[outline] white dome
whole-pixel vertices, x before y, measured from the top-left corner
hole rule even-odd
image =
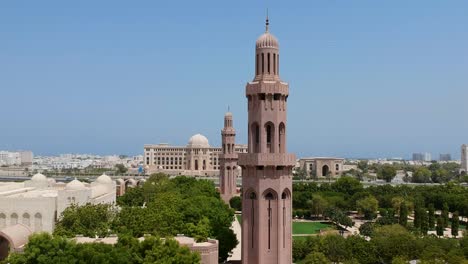
[[[34,175],[31,179],[31,181],[36,182],[48,182],[48,181],[47,177],[42,174],[38,173]]]
[[[207,138],[204,136],[200,134],[195,134],[197,135],[192,136],[189,141],[187,146],[191,148],[209,148],[210,146]]]
[[[100,176],[94,181],[101,184],[111,184],[113,182],[111,178],[105,174],[104,174]]]
[[[67,184],[66,183],[65,189],[68,190],[82,190],[86,188],[84,184],[76,179],[72,181]]]

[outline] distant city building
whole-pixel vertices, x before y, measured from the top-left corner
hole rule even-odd
[[[440,154],[439,157],[439,161],[449,161],[453,160],[451,158],[451,154]]]
[[[413,161],[416,161],[429,162],[433,159],[431,159],[431,154],[426,152],[427,153],[413,153],[412,158]]]
[[[22,224],[26,226],[33,232],[52,232],[58,219],[63,211],[72,204],[83,205],[87,203],[97,204],[100,203],[115,203],[116,199],[116,183],[109,177],[103,174],[93,182],[89,184],[81,182],[76,179],[68,183],[56,183],[54,179],[50,179],[41,174],[36,174],[30,180],[23,182],[0,182],[0,231],[4,228],[18,224]]]
[[[468,146],[467,144],[463,144],[461,147],[461,171],[464,172],[468,172]]]
[[[144,163],[148,173],[162,172],[172,175],[205,176],[218,176],[220,171],[220,163],[219,156],[222,152],[222,147],[211,147],[206,137],[200,134],[196,134],[190,138],[187,146],[172,146],[167,144],[147,145],[144,146]],[[247,145],[234,145],[234,153],[247,153]]]
[[[303,158],[299,159],[299,164],[300,168],[305,170],[307,174],[312,177],[329,177],[327,176],[335,177],[341,174],[344,170],[344,158],[322,157],[311,157],[309,158]]]
[[[18,166],[22,165],[27,166],[31,165],[33,160],[33,153],[30,151],[0,151],[0,166]]]

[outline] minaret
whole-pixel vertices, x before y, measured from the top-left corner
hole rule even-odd
[[[224,201],[228,203],[231,198],[236,194],[237,166],[238,159],[238,155],[235,151],[235,139],[236,133],[233,127],[233,122],[232,113],[227,112],[224,117],[224,127],[221,132],[222,140],[222,154],[219,155],[220,173],[220,190],[221,196]]]
[[[242,264],[292,264],[292,170],[295,163],[295,155],[286,153],[286,126],[287,100],[289,92],[289,85],[281,80],[279,74],[279,47],[277,39],[269,32],[269,21],[267,16],[265,33],[256,40],[255,69],[255,79],[246,85],[246,95],[248,102],[248,154],[239,154],[239,164],[242,168],[243,173],[242,180]]]

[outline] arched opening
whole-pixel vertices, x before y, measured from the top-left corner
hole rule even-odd
[[[264,53],[261,54],[262,64],[262,74],[264,74]]]
[[[257,123],[253,123],[251,126],[251,135],[252,147],[251,152],[255,153],[259,153],[260,151],[259,142],[260,144],[260,135],[259,126]]]
[[[1,235],[0,236],[0,261],[6,259],[8,257],[10,250],[10,243],[7,238],[6,238]]]
[[[25,225],[29,227],[30,225],[30,215],[28,213],[24,213],[22,217],[22,223]]]
[[[254,233],[255,229],[255,201],[257,198],[257,197],[256,193],[252,191],[248,196],[251,201],[251,224],[250,234],[251,238],[250,243],[251,241],[251,248],[254,248],[254,243],[255,237]]]
[[[227,153],[231,153],[231,144],[227,144],[228,148]]]
[[[195,160],[195,170],[198,170],[199,166],[198,165],[198,160]]]
[[[276,55],[277,54],[273,53],[273,73],[276,74]]]
[[[322,176],[326,177],[326,175],[327,177],[329,173],[329,169],[328,165],[324,165],[322,168]]]
[[[277,73],[279,76],[279,54],[277,54]]]
[[[14,214],[11,214],[10,219],[10,225],[16,225],[18,222],[18,215],[16,213],[12,213]]]
[[[272,200],[275,200],[275,195],[270,191],[268,191],[264,196],[265,200],[269,201],[268,202],[267,212],[268,212],[268,235],[268,249],[271,249],[271,234],[273,222],[273,208],[276,206],[272,205]]]
[[[206,166],[206,160],[203,160],[203,165],[202,170],[206,170],[207,169]]]
[[[279,143],[278,145],[280,154],[281,153],[285,153],[285,127],[284,123],[280,123],[279,128]]]
[[[256,58],[256,75],[259,75],[259,56],[257,53]]]
[[[274,127],[273,123],[270,122],[266,124],[265,125],[266,140],[267,152],[269,153],[273,153],[274,151]]]
[[[267,67],[268,73],[269,75],[271,71],[270,70],[270,53],[268,53],[267,56]]]
[[[339,164],[336,164],[335,167],[336,171],[339,171]]]
[[[42,231],[42,215],[40,213],[36,213],[34,217],[34,230],[35,232]]]
[[[288,199],[290,198],[290,191],[287,189],[285,189],[282,194],[281,196],[282,200],[282,232],[283,238],[282,236],[283,244],[283,248],[285,248],[286,244],[286,223],[289,218],[290,220],[290,212],[288,212],[286,204]]]

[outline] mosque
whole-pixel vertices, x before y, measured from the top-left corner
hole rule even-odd
[[[28,236],[34,232],[53,232],[56,222],[64,210],[72,204],[83,205],[89,203],[93,204],[104,203],[114,204],[116,200],[116,183],[108,175],[101,175],[93,182],[88,184],[75,179],[68,183],[59,183],[52,179],[40,174],[36,174],[30,180],[23,182],[0,182],[0,260],[7,250],[1,250],[7,247],[11,247],[11,249],[22,248],[23,242],[27,242]]]
[[[201,176],[219,176],[221,167],[220,160],[220,156],[223,152],[223,147],[211,147],[208,140],[204,135],[196,134],[191,137],[186,146],[172,146],[166,143],[144,145],[144,159],[146,170],[148,174],[160,172],[172,175]],[[226,148],[233,148],[235,153],[247,153],[247,145],[240,145],[226,146]]]

